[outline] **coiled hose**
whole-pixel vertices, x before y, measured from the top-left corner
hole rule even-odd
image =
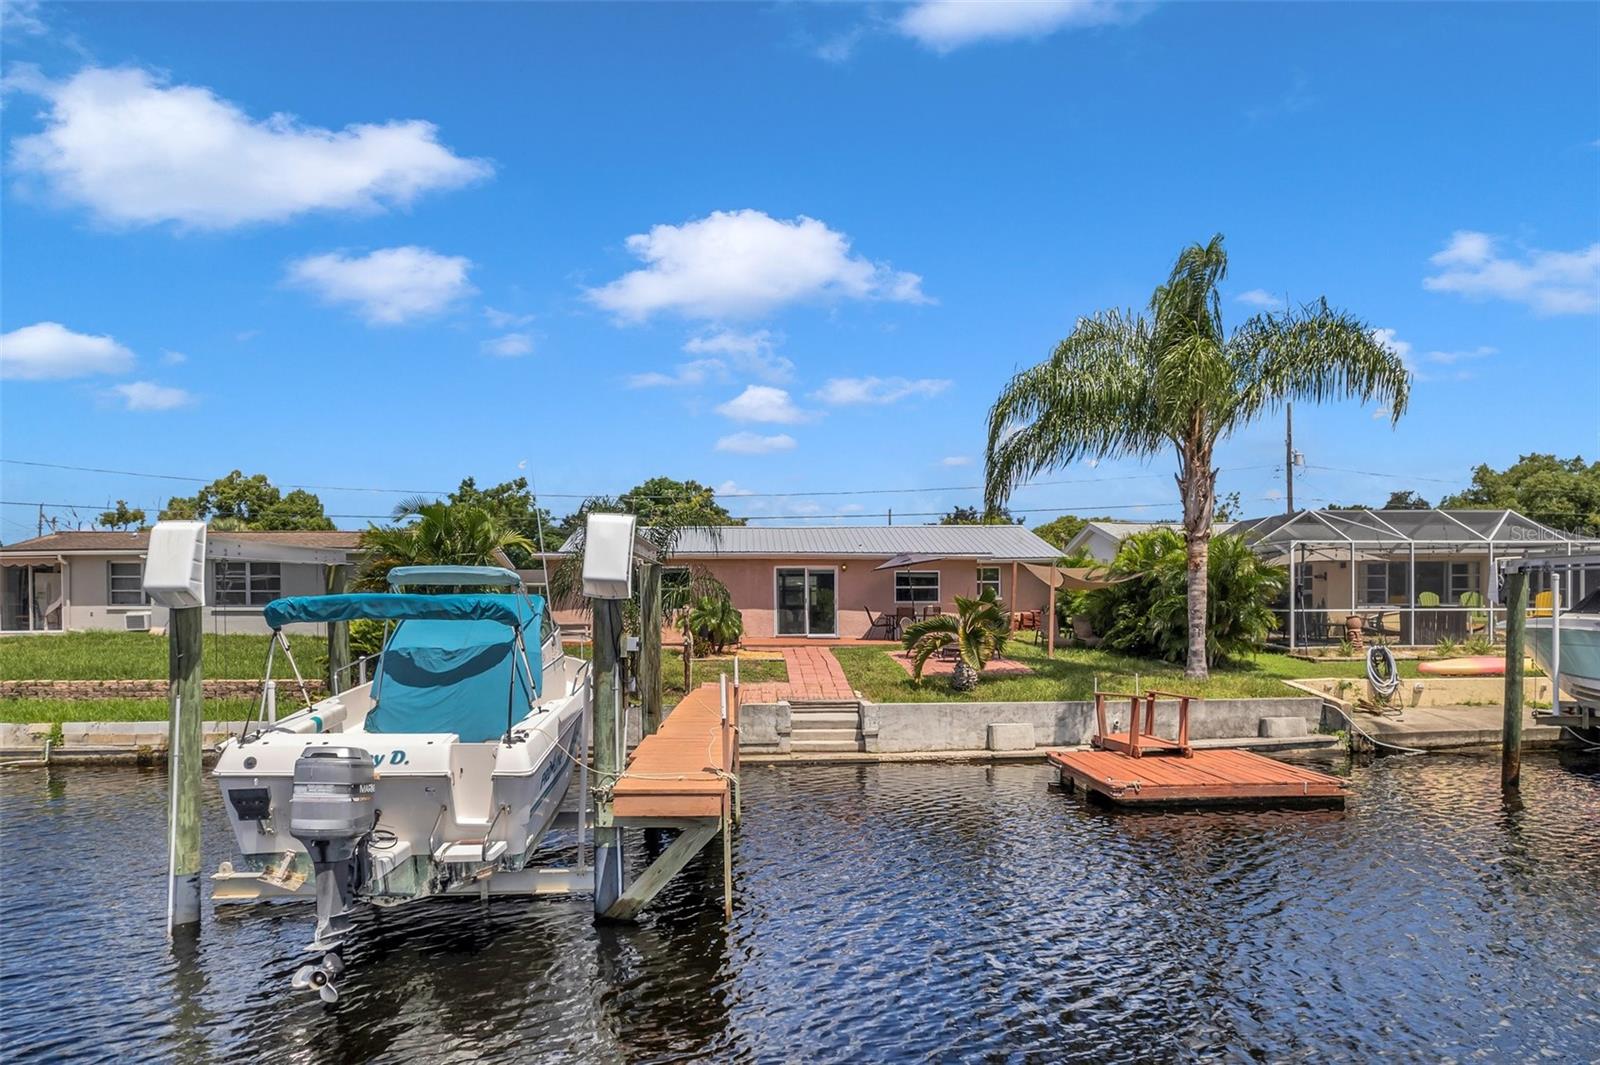
[[[1400,679],[1396,659],[1387,646],[1377,645],[1368,648],[1366,655],[1366,676],[1374,691],[1382,701],[1386,702],[1393,696],[1400,686]]]

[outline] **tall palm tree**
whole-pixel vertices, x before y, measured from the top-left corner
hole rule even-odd
[[[1002,506],[1013,489],[1037,473],[1085,458],[1151,457],[1171,447],[1176,451],[1187,555],[1187,677],[1207,676],[1205,632],[1208,546],[1215,505],[1214,447],[1229,433],[1288,401],[1353,397],[1385,404],[1394,423],[1407,407],[1410,377],[1399,356],[1376,339],[1366,324],[1319,301],[1295,310],[1255,315],[1229,334],[1223,328],[1218,284],[1226,276],[1227,256],[1221,234],[1181,251],[1166,283],[1154,291],[1145,315],[1109,310],[1081,320],[1047,360],[1014,376],[990,410],[986,456],[986,506]]]
[[[522,534],[500,527],[488,511],[476,506],[410,498],[394,508],[396,521],[414,516],[415,521],[386,527],[370,526],[360,537],[364,551],[357,584],[363,588],[384,589],[388,571],[399,565],[510,565],[505,552],[514,546],[533,553],[534,545]]]

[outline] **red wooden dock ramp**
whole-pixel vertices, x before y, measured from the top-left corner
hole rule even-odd
[[[1124,753],[1101,750],[1049,750],[1048,759],[1058,768],[1063,785],[1123,805],[1259,805],[1280,804],[1343,806],[1348,786],[1339,778],[1249,752],[1235,749],[1193,750],[1191,757],[1131,757]]]

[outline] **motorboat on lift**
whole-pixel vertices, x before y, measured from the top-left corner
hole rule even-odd
[[[1530,654],[1548,675],[1559,675],[1561,691],[1572,696],[1580,707],[1587,707],[1591,712],[1600,711],[1600,589],[1596,589],[1570,608],[1549,612],[1551,616],[1531,617],[1525,622]],[[1559,656],[1555,653],[1556,635],[1559,630]]]
[[[390,591],[281,598],[263,608],[274,635],[266,676],[277,648],[290,653],[284,625],[373,619],[385,622],[387,636],[372,679],[274,721],[263,721],[222,745],[215,770],[239,852],[213,879],[218,902],[314,895],[317,905],[316,930],[309,949],[325,956],[295,973],[294,982],[335,1001],[334,979],[343,968],[337,951],[351,930],[351,910],[359,904],[391,906],[432,897],[542,893],[539,871],[528,864],[555,820],[575,768],[582,763],[591,695],[589,663],[567,654],[543,597],[528,593],[516,572],[496,567],[399,567],[389,572]]]

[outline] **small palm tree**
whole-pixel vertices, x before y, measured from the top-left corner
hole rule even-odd
[[[1187,676],[1207,676],[1207,555],[1216,502],[1214,454],[1218,441],[1266,412],[1292,400],[1320,401],[1348,397],[1381,403],[1395,423],[1406,408],[1411,377],[1397,354],[1378,340],[1366,324],[1319,301],[1295,311],[1255,315],[1230,334],[1224,332],[1218,283],[1226,276],[1227,258],[1220,233],[1207,244],[1190,246],[1180,254],[1166,283],[1154,290],[1146,317],[1112,310],[1081,320],[1049,359],[1014,376],[990,410],[986,456],[986,506],[1001,507],[1012,490],[1036,474],[1085,458],[1151,457],[1169,448],[1176,450],[1187,560]]]
[[[712,653],[720,655],[728,644],[737,642],[743,635],[742,615],[726,596],[709,595],[700,597],[683,615],[681,625],[683,632],[694,634],[694,645],[696,649],[709,648]]]
[[[533,552],[536,548],[525,536],[499,526],[488,511],[478,506],[409,499],[395,508],[396,520],[415,516],[415,522],[385,527],[371,526],[360,537],[364,551],[357,587],[380,590],[386,587],[388,570],[400,565],[510,565],[505,551],[514,547]]]
[[[993,589],[986,589],[977,599],[955,596],[956,614],[930,617],[907,626],[902,643],[912,655],[913,679],[920,682],[926,661],[942,649],[954,645],[959,656],[952,678],[952,688],[966,693],[976,687],[979,673],[990,660],[1001,653],[1009,631],[1008,616]]]

